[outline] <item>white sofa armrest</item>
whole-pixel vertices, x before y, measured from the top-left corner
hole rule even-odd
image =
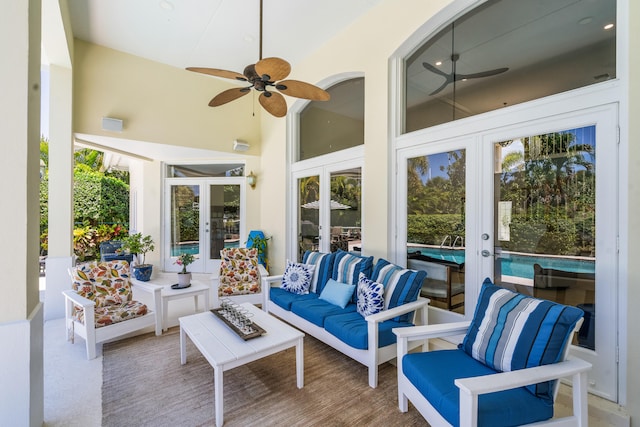
[[[95,302],[84,297],[79,294],[73,290],[66,290],[62,292],[66,299],[83,308],[95,306]]]
[[[421,309],[425,309],[431,300],[422,298],[418,298],[416,301],[408,303],[389,309],[381,311],[372,315],[366,316],[365,319],[367,322],[371,322],[378,323],[397,317],[407,313]]]
[[[464,427],[477,425],[478,395],[512,389],[551,380],[557,380],[567,377],[572,377],[572,388],[574,413],[569,419],[576,420],[575,425],[586,425],[588,417],[587,410],[587,373],[593,365],[581,359],[573,358],[564,361],[552,364],[476,377],[456,379],[454,384],[460,389],[460,426]]]

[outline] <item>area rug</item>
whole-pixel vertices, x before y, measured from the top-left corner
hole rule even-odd
[[[367,368],[308,335],[304,339],[305,380],[303,389],[296,388],[295,349],[290,349],[224,373],[224,412],[225,426],[397,426],[428,425],[413,407],[406,413],[400,413],[397,404],[396,366],[386,363],[379,368],[379,386],[375,390],[368,386]],[[149,334],[103,345],[102,426],[215,426],[213,369],[187,337],[187,365],[180,365],[179,328],[173,328],[159,337]]]

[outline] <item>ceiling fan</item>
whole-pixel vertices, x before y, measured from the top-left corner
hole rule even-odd
[[[468,74],[460,74],[456,73],[456,63],[460,58],[459,54],[451,54],[452,66],[452,72],[448,74],[426,62],[422,64],[426,69],[445,78],[445,82],[439,87],[428,95],[432,96],[440,92],[448,85],[456,81],[478,78],[487,77],[507,72],[509,68],[505,67],[486,71]]]
[[[317,101],[326,101],[330,99],[329,93],[311,84],[296,80],[281,80],[288,76],[291,70],[290,64],[283,59],[275,57],[262,58],[262,22],[263,0],[260,0],[260,46],[259,59],[257,63],[246,66],[242,74],[236,72],[213,68],[193,67],[185,68],[190,71],[246,82],[251,85],[245,87],[228,89],[215,96],[207,105],[214,107],[222,105],[248,94],[252,88],[260,92],[259,101],[263,108],[275,117],[284,117],[287,112],[286,102],[281,93],[290,96]]]

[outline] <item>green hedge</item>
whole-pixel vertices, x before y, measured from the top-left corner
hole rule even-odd
[[[445,237],[449,235],[456,236],[464,236],[465,230],[459,214],[442,214],[436,215],[417,214],[408,216],[407,242],[432,245],[440,245]]]
[[[94,226],[106,223],[128,223],[129,211],[129,186],[116,178],[109,177],[93,172],[79,171],[74,174],[74,223]]]

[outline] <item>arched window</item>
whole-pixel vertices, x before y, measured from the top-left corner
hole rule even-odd
[[[364,144],[364,77],[346,80],[338,83],[327,89],[331,97],[329,101],[312,101],[303,109],[299,116],[300,123],[299,148],[296,161],[300,161]]]
[[[405,95],[404,133],[417,130],[605,81],[616,77],[616,0],[588,1],[570,1],[491,0],[451,22],[417,48],[405,61]]]

